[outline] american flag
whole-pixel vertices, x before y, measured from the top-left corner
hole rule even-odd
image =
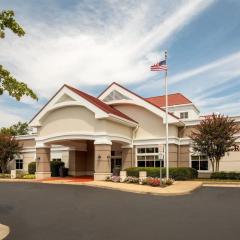
[[[161,61],[151,66],[151,71],[166,71],[168,68],[166,62],[166,60],[162,60],[164,61]]]

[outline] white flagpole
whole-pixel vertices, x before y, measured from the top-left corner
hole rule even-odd
[[[167,76],[168,70],[166,70],[165,73],[165,114],[166,130],[166,144],[165,155],[166,171],[166,178],[169,179],[169,153],[168,144],[169,146],[168,141],[168,89]],[[167,50],[165,50],[165,54],[166,66],[167,64]]]

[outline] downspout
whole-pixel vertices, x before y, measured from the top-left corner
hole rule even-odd
[[[134,152],[134,147],[133,143],[135,138],[136,138],[136,133],[139,127],[139,125],[137,125],[132,131],[132,164],[131,164],[133,168],[134,164],[134,153],[133,150]]]

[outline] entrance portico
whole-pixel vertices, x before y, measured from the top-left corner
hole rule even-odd
[[[131,145],[133,140],[133,132],[138,124],[133,120],[119,111],[104,103],[98,99],[71,87],[64,85],[56,94],[32,120],[30,125],[37,128],[36,147],[36,155],[37,167],[36,178],[43,178],[50,177],[50,148],[54,145],[58,145],[68,147],[68,152],[69,174],[73,176],[92,175],[98,180],[106,179],[106,177],[111,175],[113,164],[111,160],[112,152],[116,151],[116,147],[118,147],[118,152],[121,152],[122,157],[121,161],[124,168],[132,165],[133,160],[132,157]]]
[[[104,180],[111,175],[114,167],[118,167],[122,168],[131,167],[133,162],[132,159],[132,150],[130,145],[126,145],[126,143],[121,142],[111,141],[103,138],[96,140],[67,140],[67,139],[38,144],[37,143],[36,160],[37,164],[36,165],[36,178],[40,179],[44,178],[48,178],[51,176],[50,167],[50,156],[51,146],[56,145],[60,145],[69,148],[68,153],[69,175],[72,176],[94,176],[94,180]],[[115,156],[117,157],[118,163],[116,165],[116,160]]]

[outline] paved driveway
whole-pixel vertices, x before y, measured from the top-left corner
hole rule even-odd
[[[202,188],[190,195],[173,197],[164,197],[136,194],[95,188],[84,186],[75,186],[22,183],[0,183],[0,222],[11,227],[11,233],[7,239],[22,240],[70,240],[74,239],[81,240],[89,239],[96,240],[154,239],[179,240],[193,239],[234,240],[239,239],[240,233],[240,188]]]

